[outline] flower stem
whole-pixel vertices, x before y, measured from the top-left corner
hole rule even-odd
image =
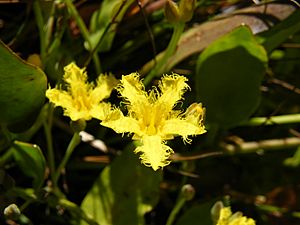
[[[174,24],[174,28],[172,36],[168,46],[161,60],[159,61],[145,78],[144,81],[145,86],[147,86],[152,80],[155,76],[159,75],[164,72],[164,68],[168,59],[170,58],[175,51],[177,46],[177,44],[184,29],[185,23],[181,22]]]
[[[54,176],[54,181],[56,185],[57,183],[59,178],[62,170],[66,165],[76,146],[80,143],[81,139],[79,133],[75,132],[69,144],[65,154],[55,173]]]
[[[93,48],[92,43],[90,39],[90,35],[88,30],[84,22],[78,12],[75,6],[73,5],[72,0],[65,0],[65,2],[68,8],[71,15],[72,16],[74,17],[79,28],[83,36],[83,37],[88,44],[89,46],[89,51],[92,51]],[[100,60],[97,54],[98,53],[90,53],[93,54],[93,59],[95,66],[96,71],[99,75],[102,71]]]
[[[55,163],[54,153],[53,144],[53,140],[51,130],[52,130],[53,114],[53,107],[50,103],[48,107],[47,121],[46,119],[43,124],[46,138],[47,146],[47,159],[49,166],[50,173],[52,184],[55,185],[54,181]]]
[[[267,151],[275,150],[279,150],[298,147],[300,144],[300,138],[296,137],[290,137],[288,138],[263,140],[250,142],[244,142],[238,145],[228,144],[223,144],[223,148],[229,153],[233,154],[234,153],[251,153],[256,152],[260,150]]]
[[[186,199],[180,195],[179,194],[179,199],[177,201],[168,218],[167,221],[166,225],[172,225],[176,218],[176,216],[184,205],[186,201]]]
[[[44,21],[40,4],[39,0],[35,0],[33,3],[33,9],[35,16],[36,21],[38,28],[40,40],[40,51],[42,64],[44,64],[46,55],[46,48],[47,48],[46,44],[46,40],[44,26]]]
[[[13,155],[13,151],[12,149],[8,149],[5,153],[1,155],[0,162],[0,168],[4,167],[5,163],[7,163],[7,161],[9,161]]]
[[[280,124],[299,123],[300,121],[300,114],[291,114],[289,115],[283,115],[268,117],[255,117],[250,119],[249,121],[241,125],[251,126],[270,125]]]

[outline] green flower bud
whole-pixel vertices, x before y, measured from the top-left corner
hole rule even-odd
[[[180,21],[180,16],[181,18],[180,14],[179,9],[177,4],[171,0],[167,0],[165,4],[164,10],[166,19],[171,23],[176,23]]]
[[[217,201],[213,206],[211,209],[211,216],[214,223],[215,224],[216,224],[220,216],[220,212],[223,207],[224,209],[224,206],[222,202],[221,201]]]
[[[196,4],[196,0],[181,0],[179,6],[180,17],[180,21],[185,22],[187,22],[191,20],[193,16],[193,12],[195,8]]]
[[[194,198],[195,194],[195,190],[193,186],[189,184],[184,185],[181,189],[181,193],[183,197],[187,200],[190,200]]]

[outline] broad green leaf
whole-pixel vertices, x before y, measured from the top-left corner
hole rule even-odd
[[[45,159],[39,147],[36,145],[15,141],[11,148],[12,150],[13,148],[13,155],[16,162],[24,174],[32,178],[33,178],[33,188],[37,189],[41,187],[44,181],[45,176],[46,164]]]
[[[178,225],[197,225],[195,224],[204,225],[213,225],[213,223],[211,217],[211,209],[215,202],[215,200],[204,203],[194,205],[189,209],[179,218],[177,223],[175,224]]]
[[[196,84],[198,100],[203,103],[207,110],[207,119],[210,124],[217,124],[222,127],[226,128],[235,126],[248,119],[258,106],[260,99],[260,87],[263,76],[266,70],[267,59],[267,55],[263,47],[257,43],[249,28],[245,26],[241,26],[228,34],[217,40],[207,47],[199,57],[197,62],[196,75]]]
[[[84,199],[81,206],[83,210],[101,225],[113,225],[144,224],[144,214],[150,211],[158,201],[159,193],[159,185],[162,177],[160,172],[156,172],[140,163],[140,161],[131,148],[129,148],[113,161],[111,165],[106,167],[102,172]],[[84,221],[80,224],[86,224]]]
[[[292,35],[299,31],[300,31],[300,10],[296,10],[294,13],[280,23],[275,26],[271,29],[259,35],[261,39],[262,45],[264,46],[268,53],[269,53],[277,47],[286,40]]]
[[[39,111],[44,102],[45,94],[47,83],[46,77],[42,70],[22,60],[0,41],[0,104],[1,108],[0,113],[0,124],[7,126],[13,126],[14,124],[18,124],[22,122],[27,122],[31,119],[33,122],[32,116]]]
[[[129,6],[135,1],[133,0],[129,0],[124,2],[124,0],[104,0],[101,5],[101,8],[93,14],[91,21],[90,30],[91,31],[90,40],[94,49],[101,39],[101,43],[97,50],[102,52],[110,49],[116,32],[117,22],[120,22]],[[103,33],[107,31],[107,33]],[[87,44],[84,45],[87,46]]]

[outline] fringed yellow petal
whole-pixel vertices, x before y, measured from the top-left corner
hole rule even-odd
[[[217,224],[218,225],[228,225],[228,220],[232,214],[230,207],[225,207],[221,209],[220,212],[219,218]]]
[[[89,114],[92,115],[90,116],[99,120],[106,120],[111,112],[112,108],[111,104],[110,103],[102,102],[100,103],[92,105],[94,106],[90,109]]]
[[[70,96],[68,92],[56,89],[49,89],[46,91],[46,95],[50,102],[54,103],[55,106],[61,106],[64,110],[64,115],[69,117],[74,121],[81,119],[87,120],[91,119],[91,115],[89,114],[89,110],[87,109],[82,101],[84,99],[80,98],[76,100],[78,101],[74,101],[74,99]]]
[[[104,126],[108,127],[112,129],[117,133],[126,133],[126,132],[138,134],[138,135],[141,134],[140,128],[137,120],[133,118],[126,116],[124,116],[122,112],[118,109],[112,109],[106,116],[106,117],[101,123],[102,126]]]
[[[230,207],[225,207],[221,209],[219,218],[217,224],[218,225],[254,225],[256,224],[254,220],[250,218],[248,218],[242,215],[242,213],[238,212],[232,215],[232,213]]]
[[[90,93],[90,98],[93,104],[96,104],[105,99],[109,97],[112,91],[116,86],[118,84],[118,80],[112,75],[100,75],[97,80],[96,86]]]
[[[174,118],[166,121],[162,129],[162,133],[166,135],[178,135],[182,136],[184,140],[187,140],[187,137],[190,135],[198,135],[202,134],[206,132],[204,127],[205,126],[193,123],[192,123],[188,121],[183,118]]]
[[[161,107],[165,108],[166,111],[171,111],[176,103],[181,100],[184,93],[189,87],[187,83],[186,84],[187,79],[186,77],[175,74],[171,75],[165,75],[161,80],[159,84],[159,88],[161,92],[161,94],[157,101],[157,104],[161,105]]]
[[[172,115],[169,119],[164,122],[164,126],[162,128],[161,133],[168,135],[178,135],[182,136],[185,141],[189,141],[188,138],[189,135],[198,135],[202,134],[206,132],[205,128],[203,124],[203,120],[205,109],[201,107],[203,106],[201,104],[193,103],[186,111],[182,116],[178,115]]]
[[[68,107],[72,106],[72,98],[69,94],[68,92],[61,90],[48,88],[50,89],[46,90],[46,96],[49,100],[51,102],[56,106],[66,107],[70,108]]]
[[[143,164],[149,167],[152,167],[155,171],[169,164],[170,164],[169,156],[173,153],[173,150],[168,146],[163,144],[163,139],[159,136],[144,136],[142,139],[142,145],[138,147],[133,151],[136,153],[141,153],[140,158]]]
[[[70,64],[64,67],[65,75],[64,73],[63,79],[67,85],[68,90],[70,91],[73,96],[76,96],[80,94],[84,94],[86,95],[89,88],[89,84],[87,82],[87,75],[85,71],[85,68],[81,69],[74,63],[70,63]]]
[[[136,73],[131,73],[131,74],[124,76],[122,76],[121,83],[117,88],[118,91],[128,104],[128,107],[129,111],[133,112],[136,114],[141,115],[143,110],[144,106],[149,103],[147,94],[144,90],[144,86],[142,82],[139,79],[139,75]]]

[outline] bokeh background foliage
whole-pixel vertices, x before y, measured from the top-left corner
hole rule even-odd
[[[172,24],[164,15],[165,0],[129,0],[77,1],[65,0],[45,1],[36,0],[0,3],[0,224],[82,224],[117,225],[140,224],[213,225],[211,207],[219,200],[253,218],[260,224],[300,224],[299,188],[300,140],[299,128],[300,60],[300,11],[298,1],[250,1],[220,1],[196,0],[191,20]],[[73,133],[68,117],[64,117],[61,109],[54,109],[45,98],[46,85],[53,87],[61,82],[63,67],[73,61],[87,69],[90,82],[101,73],[113,73],[117,78],[135,71],[140,73],[147,88],[157,84],[157,80],[164,74],[173,72],[187,76],[191,90],[184,95],[184,100],[176,108],[184,107],[195,102],[202,103],[206,108],[206,134],[192,138],[192,144],[183,144],[179,137],[167,143],[176,151],[170,165],[157,172],[144,166],[133,152],[136,144],[127,136],[115,134],[112,130],[100,126],[97,120],[89,120],[81,141],[58,176],[57,183],[53,182],[57,167],[64,157]],[[114,90],[109,101],[116,105],[121,104],[117,94]]]

